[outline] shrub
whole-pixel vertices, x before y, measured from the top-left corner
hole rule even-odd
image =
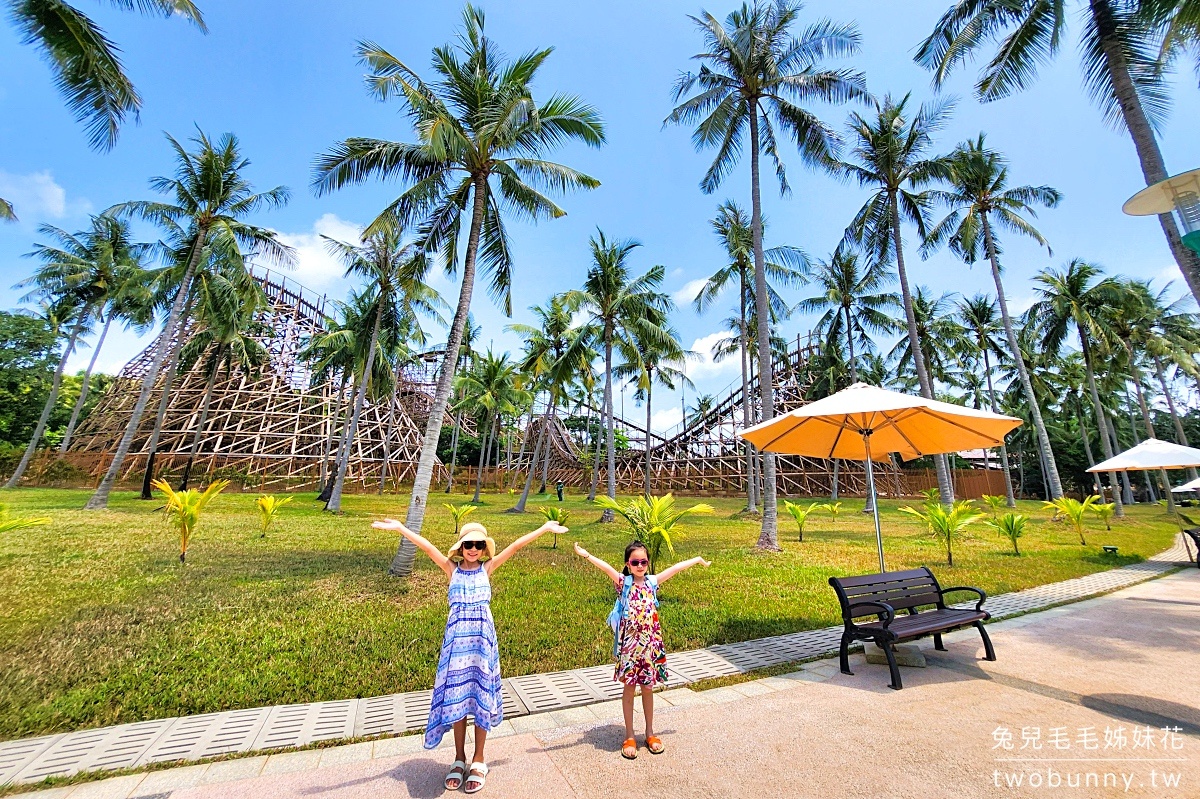
[[[1106,525],[1106,530],[1111,530],[1111,520],[1115,512],[1115,503],[1104,503],[1097,501],[1091,508],[1092,512],[1096,514]]]
[[[984,514],[980,513],[969,500],[958,500],[948,509],[940,503],[926,504],[923,512],[909,506],[900,508],[901,511],[922,519],[934,535],[945,542],[949,566],[953,566],[952,551],[952,540],[961,535],[967,526],[982,518]]]
[[[548,521],[552,521],[565,526],[570,516],[570,511],[561,507],[551,506],[543,506],[538,509]],[[557,537],[558,533],[553,533],[553,541],[552,548],[557,548]]]
[[[638,496],[624,505],[606,496],[598,496],[594,502],[604,509],[611,509],[620,514],[626,519],[632,529],[635,539],[646,546],[649,560],[650,573],[655,573],[661,550],[664,543],[670,553],[674,553],[672,536],[677,535],[676,525],[680,518],[690,513],[712,513],[712,506],[702,503],[680,510],[675,509],[673,495],[669,493],[662,497],[650,497]]]
[[[1028,519],[1023,515],[1010,512],[996,519],[986,522],[986,524],[1009,539],[1012,544],[1015,555],[1020,555],[1017,540],[1023,535]]]
[[[186,565],[186,552],[203,510],[209,501],[229,485],[228,480],[215,480],[202,492],[192,489],[176,492],[165,480],[159,479],[152,482],[153,486],[163,494],[167,501],[164,511],[180,533],[180,563]]]
[[[810,503],[807,508],[802,508],[798,504],[785,500],[783,504],[785,508],[791,515],[798,525],[799,531],[799,541],[803,543],[803,530],[808,517],[814,510],[825,507],[816,503]]]
[[[259,512],[261,524],[261,537],[265,537],[268,529],[274,520],[282,506],[292,501],[292,497],[288,497],[280,498],[268,495],[262,495],[257,498],[256,504]]]
[[[442,504],[450,513],[455,523],[454,535],[458,535],[461,528],[463,519],[468,515],[476,510],[476,505],[465,504],[457,506],[447,503]]]
[[[1079,537],[1082,546],[1087,544],[1084,534],[1083,523],[1084,514],[1093,510],[1097,504],[1099,498],[1093,495],[1087,497],[1081,502],[1070,497],[1062,497],[1055,500],[1044,502],[1043,508],[1055,510],[1055,517],[1065,517],[1072,525]]]
[[[4,503],[0,503],[0,533],[5,533],[34,526],[49,524],[51,520],[46,517],[24,518],[13,518],[9,516],[9,512],[7,507]]]
[[[1001,507],[1007,505],[1007,499],[1003,496],[983,494],[981,498],[989,510],[993,519],[997,517]]]
[[[822,509],[830,513],[832,519],[832,523],[836,523],[838,515],[843,503],[841,502],[830,502],[818,506]]]

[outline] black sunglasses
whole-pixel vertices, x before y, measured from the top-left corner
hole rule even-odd
[[[637,567],[648,566],[649,562],[648,559],[632,559],[628,561],[629,565],[633,567]]]
[[[479,550],[481,551],[486,550],[486,541],[471,540],[469,541],[465,541],[461,544],[461,548],[465,550]]]

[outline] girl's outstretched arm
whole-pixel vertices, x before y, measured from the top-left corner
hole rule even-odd
[[[657,582],[661,584],[685,570],[695,565],[711,566],[711,562],[705,560],[701,557],[696,557],[686,561],[680,562],[673,565],[665,570],[657,576]]]
[[[550,532],[561,534],[568,532],[568,528],[552,521],[548,521],[537,529],[521,537],[508,546],[494,557],[485,563],[485,567],[490,575],[518,551],[532,542],[545,533]]]
[[[372,527],[376,529],[397,531],[429,556],[432,561],[448,576],[453,574],[454,565],[436,546],[420,535],[410,530],[402,523],[393,519],[372,522]]]
[[[592,565],[607,575],[619,589],[623,582],[623,575],[609,564],[587,552],[577,541],[574,545],[575,553],[586,560]]]

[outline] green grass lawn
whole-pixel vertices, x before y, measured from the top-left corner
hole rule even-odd
[[[178,544],[154,502],[142,502],[129,493],[115,494],[109,512],[82,512],[87,491],[24,489],[0,493],[15,515],[49,515],[52,525],[0,534],[0,739],[232,708],[377,695],[430,687],[445,619],[445,577],[422,556],[411,580],[392,579],[385,572],[398,540],[369,526],[370,520],[389,515],[402,518],[407,497],[348,496],[342,517],[323,513],[311,494],[297,495],[265,538],[260,537],[253,494],[223,494],[211,504],[189,549],[187,567],[178,565]],[[711,498],[716,514],[689,518],[675,549],[679,559],[703,554],[714,566],[689,570],[663,589],[661,611],[669,651],[828,626],[839,618],[828,576],[877,571],[873,530],[859,500],[847,500],[837,521],[815,513],[800,544],[790,517],[780,519],[783,554],[757,554],[758,522],[731,519],[741,502]],[[614,596],[600,574],[570,553],[571,540],[579,540],[595,554],[617,564],[629,535],[623,523],[598,524],[599,511],[578,497],[568,497],[572,531],[554,547],[547,535],[496,573],[493,606],[506,676],[606,663],[612,639],[604,620]],[[1036,520],[1021,541],[1022,557],[1013,557],[1009,543],[981,524],[956,546],[954,568],[946,567],[944,551],[920,524],[887,501],[882,506],[885,545],[891,570],[929,563],[945,584],[973,584],[995,594],[1074,577],[1144,558],[1169,546],[1176,527],[1159,508],[1136,507],[1108,533],[1097,520],[1089,520],[1089,547],[1080,546],[1073,532],[1030,501],[1020,509]],[[494,494],[469,518],[486,523],[501,546],[542,523],[536,508],[555,499],[536,497],[524,517],[502,514],[514,498]],[[424,531],[431,541],[449,547],[453,528],[442,501],[466,502],[467,496],[434,493]],[[1117,559],[1099,554],[1102,543],[1121,547]]]

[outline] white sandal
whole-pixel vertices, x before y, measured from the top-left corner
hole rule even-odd
[[[480,791],[484,786],[486,781],[486,777],[489,772],[488,766],[483,762],[475,762],[470,765],[465,784],[465,792],[471,794]]]
[[[467,769],[467,764],[461,760],[457,760],[453,762],[450,772],[446,776],[444,780],[444,787],[448,790],[456,790],[462,786],[465,780]],[[452,780],[457,781],[457,785],[451,787],[448,783]]]

